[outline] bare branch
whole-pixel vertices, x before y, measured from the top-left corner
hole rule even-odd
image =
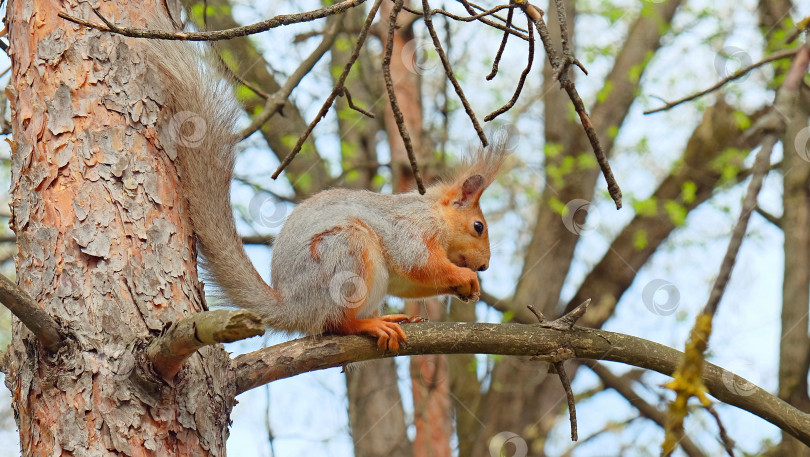
[[[571,437],[572,441],[578,441],[578,433],[576,411],[574,395],[571,387],[569,378],[564,367],[564,362],[560,361],[561,362],[554,362],[553,365],[557,375],[561,381],[563,387],[566,394],[567,403],[569,408],[569,417],[571,432]]]
[[[466,98],[461,87],[454,74],[448,58],[442,48],[440,41],[433,25],[431,15],[427,12],[424,16],[424,21],[433,42],[434,47],[438,54],[445,70],[445,74],[453,86],[464,108],[474,127],[483,146],[488,146],[488,141],[481,127],[469,102]],[[429,13],[429,7],[428,0],[422,0],[424,10]]]
[[[563,89],[565,89],[574,106],[591,145],[595,156],[607,183],[609,193],[618,210],[622,207],[622,193],[616,181],[589,116],[572,80],[569,76],[567,67],[573,64],[581,65],[573,56],[568,46],[566,18],[564,7],[561,1],[557,1],[557,5],[563,46],[563,59],[559,56],[552,42],[550,34],[541,11],[527,1],[524,8],[528,16],[533,20],[544,46],[548,59],[555,74],[559,74],[558,80]]]
[[[778,60],[791,57],[797,53],[799,48],[784,50],[773,54],[758,62],[741,69],[708,88],[704,90],[672,102],[667,102],[664,106],[654,109],[645,111],[644,114],[646,115],[668,110],[685,102],[690,101],[712,92],[720,88],[726,84],[743,76],[755,69],[768,63]]]
[[[726,429],[721,420],[719,415],[714,407],[710,406],[705,409],[710,413],[710,415],[714,418],[719,430],[720,437],[726,452],[729,457],[735,457],[733,450],[735,446],[735,442],[730,437],[727,433]]]
[[[527,64],[520,76],[516,89],[512,97],[505,105],[486,116],[484,120],[488,122],[512,108],[517,101],[523,88],[526,79],[532,67],[535,49],[534,46],[534,40],[533,29],[531,28],[532,20],[528,14],[526,15],[529,25],[529,44]],[[497,70],[497,59],[493,66],[493,71],[486,77],[491,80],[490,76],[494,77]],[[502,47],[506,43],[505,39],[508,35],[504,33],[504,39],[502,42]],[[500,58],[496,55],[496,59]]]
[[[245,139],[261,128],[271,117],[282,109],[287,102],[291,93],[300,82],[312,69],[321,58],[331,47],[340,29],[341,20],[337,19],[331,22],[324,32],[322,40],[307,58],[302,61],[296,69],[289,77],[280,89],[268,97],[262,112],[253,119],[250,125],[243,130],[239,135],[240,139]]]
[[[703,314],[714,315],[725,290],[728,281],[733,270],[738,252],[747,229],[750,216],[757,204],[757,197],[760,191],[765,176],[769,169],[770,156],[777,139],[775,135],[767,135],[761,147],[756,156],[751,180],[748,186],[739,217],[734,229],[717,277],[712,288],[709,299],[703,310]]]
[[[397,17],[403,6],[403,0],[395,0],[394,5],[391,11],[388,22],[388,31],[382,64],[385,86],[392,112],[406,151],[418,190],[420,194],[425,194],[426,190],[416,160],[410,135],[404,123],[404,118],[399,106],[395,90],[390,67],[394,43],[394,38],[397,25],[396,23]]]
[[[539,325],[471,323],[420,323],[403,325],[409,341],[396,355],[435,354],[468,354],[472,353],[535,356],[539,354],[549,354],[564,347],[572,351],[576,358],[615,361],[656,371],[666,375],[673,374],[684,354],[678,350],[636,337],[605,331],[577,327],[565,332],[544,328]],[[294,340],[236,357],[232,363],[237,385],[236,392],[240,393],[273,381],[320,369],[343,366],[350,363],[395,356],[392,352],[381,352],[373,340],[360,336],[314,336]],[[703,380],[710,393],[721,401],[748,411],[781,428],[810,446],[810,416],[744,379],[711,363],[704,362]],[[744,385],[746,389],[735,389]]]
[[[794,109],[796,97],[804,76],[810,66],[810,48],[806,43],[795,56],[783,83],[776,95],[773,111],[763,117],[750,129],[755,130],[763,130],[764,134],[761,147],[756,157],[751,180],[747,189],[740,215],[732,233],[726,253],[704,309],[697,317],[686,344],[685,356],[668,387],[676,392],[676,398],[670,403],[668,420],[661,455],[671,456],[684,433],[683,422],[688,413],[687,402],[692,397],[698,398],[703,406],[707,408],[711,405],[705,395],[706,388],[703,384],[701,373],[703,366],[704,356],[712,330],[712,321],[731,275],[750,217],[756,206],[757,198],[765,176],[770,168],[769,163],[773,148],[786,127],[785,120]]]
[[[782,229],[782,218],[776,216],[757,205],[755,208],[755,211],[766,220],[777,227],[777,228]]]
[[[496,75],[498,71],[499,64],[504,51],[508,40],[509,34],[508,32],[504,32],[502,40],[494,58],[492,67],[491,72],[484,78],[487,80],[492,80]],[[511,27],[514,10],[513,8],[510,8],[507,14],[506,23],[507,28]],[[531,30],[531,27],[528,29]]]
[[[155,370],[164,380],[171,381],[182,366],[186,359],[199,349],[207,345],[231,342],[264,334],[265,327],[260,318],[251,312],[219,309],[191,315],[174,324],[164,333],[152,341],[146,349],[145,354]]]
[[[341,95],[345,97],[348,105],[350,108],[372,119],[376,118],[374,114],[366,110],[355,105],[352,98],[348,88],[344,87],[342,89]]]
[[[270,235],[249,235],[245,236],[242,236],[242,243],[248,245],[265,245],[269,246],[273,244],[274,240],[274,237]]]
[[[632,406],[636,408],[641,415],[654,422],[661,427],[665,427],[666,421],[666,413],[646,401],[634,391],[628,379],[614,375],[605,365],[598,363],[586,363],[584,365],[591,369],[601,380],[604,387],[613,389],[627,400]],[[705,457],[705,455],[700,449],[688,436],[684,436],[680,443],[685,453],[691,457]]]
[[[520,31],[522,30],[516,27],[508,27],[488,19],[486,17],[482,17],[477,20],[483,23],[498,29],[519,37],[524,40],[528,40],[528,36]],[[475,9],[482,11],[486,9],[467,0],[459,0],[465,8],[469,14],[475,16]],[[498,19],[505,22],[505,19],[495,16]]]
[[[346,64],[335,85],[316,116],[308,126],[306,131],[299,139],[295,146],[285,158],[271,177],[276,180],[280,174],[299,152],[319,121],[325,116],[339,94],[343,92],[344,83],[351,69],[359,56],[361,48],[365,42],[374,19],[383,0],[376,0],[372,6],[367,17],[348,62]]]
[[[33,298],[5,276],[0,275],[0,302],[8,308],[39,340],[48,352],[56,352],[64,343],[64,339],[60,332],[60,326],[53,317],[37,304]]]
[[[131,37],[151,38],[171,40],[204,41],[214,41],[223,40],[255,34],[282,26],[298,23],[307,22],[342,13],[365,2],[367,0],[345,0],[336,4],[315,10],[299,13],[279,15],[258,23],[226,30],[202,32],[184,32],[162,31],[115,26],[105,19],[96,12],[105,24],[98,24],[61,12],[57,15],[62,18],[87,27]]]

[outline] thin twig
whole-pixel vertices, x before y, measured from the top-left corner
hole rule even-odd
[[[755,207],[755,211],[766,220],[780,229],[782,228],[782,218],[776,216],[765,210],[758,205]]]
[[[576,110],[607,184],[609,194],[619,210],[622,206],[622,194],[611,169],[605,153],[602,148],[589,116],[572,80],[569,76],[565,66],[578,63],[574,59],[568,46],[564,6],[560,0],[556,0],[558,5],[558,17],[564,45],[564,59],[560,58],[554,46],[548,29],[540,10],[526,1],[524,8],[528,15],[533,20],[542,41],[551,66],[555,73],[561,68],[558,79],[559,83],[566,91]]]
[[[217,59],[221,68],[226,72],[228,76],[240,84],[242,84],[261,98],[267,100],[271,95],[265,92],[236,73],[225,61],[222,56],[219,52],[214,52]]]
[[[499,19],[504,20],[500,16],[493,14],[496,12],[505,9],[513,9],[515,5],[500,5],[478,14],[474,14],[470,16],[459,16],[451,13],[445,10],[436,8],[431,11],[431,15],[442,15],[457,21],[464,22],[471,22],[491,15]],[[419,16],[424,16],[424,12],[404,5],[403,10]],[[507,25],[507,29],[512,25]],[[524,30],[520,29],[520,30],[525,32]]]
[[[734,440],[730,438],[725,427],[724,426],[719,415],[714,407],[710,406],[705,409],[713,416],[718,427],[720,436],[725,450],[729,457],[735,457],[733,450],[736,445],[735,444]]]
[[[477,19],[481,22],[495,28],[509,33],[516,36],[520,37],[521,39],[528,40],[528,36],[524,33],[521,33],[520,29],[512,27],[506,27],[503,25],[496,22],[490,20],[485,17]],[[459,0],[465,8],[470,15],[476,15],[474,7],[480,10],[484,10],[485,9],[477,5],[471,3],[467,0]],[[497,16],[499,20],[505,21],[504,19]]]
[[[508,32],[504,32],[499,48],[494,59],[491,71],[485,78],[488,81],[493,79],[497,73],[500,60],[505,49],[508,40],[509,34]],[[507,14],[506,23],[506,27],[510,28],[512,24],[513,15],[514,9],[510,8]],[[530,34],[530,42],[533,41]],[[529,27],[530,32],[532,27]]]
[[[372,24],[379,8],[383,0],[376,0],[372,6],[358,38],[352,53],[332,91],[327,98],[316,116],[309,124],[306,131],[299,139],[295,146],[291,151],[284,159],[272,176],[272,179],[277,179],[280,174],[299,152],[315,127],[321,119],[325,116],[344,86],[345,81],[351,69],[359,56],[362,47],[367,37]]]
[[[397,17],[402,8],[404,0],[395,0],[394,6],[390,14],[388,24],[388,32],[382,64],[383,73],[386,90],[397,128],[403,141],[418,190],[420,194],[425,194],[426,190],[423,183],[416,159],[410,135],[404,122],[404,117],[400,109],[394,87],[390,66],[393,49],[395,32],[397,27],[396,22]]]
[[[591,298],[588,298],[578,306],[562,316],[552,321],[547,321],[542,312],[531,305],[526,306],[537,318],[542,327],[563,331],[568,331],[573,329],[575,324],[585,313],[591,302]]]
[[[734,267],[739,250],[746,232],[750,216],[757,204],[757,197],[761,189],[764,178],[768,171],[770,158],[773,148],[778,139],[775,135],[769,134],[764,138],[763,143],[756,156],[751,179],[749,183],[738,220],[735,226],[719,271],[708,300],[703,310],[703,314],[714,315],[724,293]]]
[[[450,110],[449,93],[449,86],[447,78],[443,78],[440,92],[443,97],[442,104],[439,110],[442,117],[441,137],[438,150],[440,154],[439,163],[446,163],[446,147],[449,136],[449,114]],[[445,17],[444,26],[447,54],[452,54],[453,35],[451,32],[451,27],[450,20]]]
[[[589,368],[599,377],[602,382],[603,388],[613,389],[618,393],[640,413],[644,417],[654,422],[661,427],[665,427],[667,418],[666,412],[649,403],[640,396],[635,390],[631,384],[633,378],[624,376],[617,376],[610,371],[605,365],[596,362],[582,364]],[[684,436],[680,444],[685,453],[690,457],[705,457],[705,454],[700,449],[688,436]]]
[[[527,77],[532,67],[535,48],[534,47],[534,40],[533,29],[531,28],[532,22],[531,18],[527,15],[527,19],[529,26],[529,44],[527,64],[520,76],[515,92],[509,101],[500,108],[487,115],[484,119],[487,122],[492,120],[512,108],[517,101],[523,88]],[[497,69],[497,65],[493,65],[492,77]],[[505,38],[503,42],[505,45]]]
[[[375,118],[374,114],[366,110],[355,105],[352,98],[348,88],[344,87],[342,89],[341,95],[346,97],[347,103],[350,108],[370,118]]]
[[[471,2],[458,0],[464,5],[466,9],[467,5],[480,11],[485,11],[486,9],[482,6]],[[516,31],[524,33],[528,33],[527,30],[517,26],[513,24],[511,28]],[[492,15],[497,19],[505,24],[506,20],[502,17],[498,15]]]
[[[571,438],[573,442],[578,440],[577,420],[574,394],[571,388],[570,381],[564,368],[564,362],[554,362],[555,370],[564,388],[569,409],[569,418],[571,430]]]
[[[716,90],[728,83],[744,76],[751,71],[764,65],[771,62],[794,56],[800,48],[795,48],[778,52],[767,57],[760,61],[740,70],[725,78],[708,88],[688,96],[672,102],[668,102],[663,106],[655,109],[644,111],[644,115],[665,111],[686,102],[693,100]]]
[[[443,49],[440,41],[433,25],[428,0],[422,0],[423,10],[427,12],[424,17],[425,25],[428,31],[445,70],[446,77],[450,80],[464,108],[474,127],[483,146],[488,146],[488,141],[484,132],[480,125],[474,112],[461,87],[454,74],[448,58]]]
[[[58,13],[59,17],[87,27],[131,37],[152,38],[171,40],[202,41],[212,41],[223,40],[255,34],[282,26],[298,23],[307,22],[342,13],[365,2],[367,0],[346,0],[329,6],[315,10],[299,13],[279,15],[261,22],[245,26],[220,31],[190,32],[159,31],[155,30],[116,26],[105,19],[94,10],[105,24],[101,25],[62,12]]]
[[[8,308],[37,338],[49,352],[56,352],[64,343],[64,338],[60,332],[60,326],[52,316],[42,308],[38,304],[33,298],[5,276],[0,275],[0,302]]]
[[[240,139],[245,139],[261,128],[272,116],[281,110],[287,102],[291,93],[300,82],[312,69],[315,65],[331,47],[340,29],[340,18],[334,18],[326,28],[321,41],[317,47],[302,61],[292,74],[288,77],[283,86],[269,97],[266,102],[261,113],[254,118],[249,126],[239,133]]]

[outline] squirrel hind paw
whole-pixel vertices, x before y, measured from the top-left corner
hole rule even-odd
[[[402,343],[407,343],[407,337],[398,322],[391,322],[385,318],[392,316],[384,316],[365,319],[351,319],[343,322],[333,332],[337,334],[350,335],[365,335],[376,337],[378,347],[383,350],[389,349],[393,352],[398,352]]]

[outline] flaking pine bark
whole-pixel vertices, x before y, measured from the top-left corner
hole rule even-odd
[[[234,391],[227,353],[220,347],[204,347],[185,364],[172,385],[134,377],[139,342],[204,306],[197,277],[191,227],[182,215],[183,200],[174,163],[158,145],[155,125],[165,99],[158,75],[150,74],[136,41],[74,25],[56,16],[64,8],[73,15],[92,18],[91,6],[116,23],[144,27],[144,18],[156,5],[142,2],[69,2],[9,0],[6,17],[12,65],[9,91],[13,110],[12,188],[14,225],[18,238],[17,271],[19,285],[73,333],[69,346],[50,356],[18,321],[14,323],[6,384],[12,390],[23,455],[50,456],[66,452],[75,455],[224,455]]]

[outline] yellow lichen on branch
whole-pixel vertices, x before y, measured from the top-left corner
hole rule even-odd
[[[663,455],[671,455],[680,441],[684,432],[683,423],[688,411],[687,406],[689,398],[696,397],[704,407],[710,406],[710,402],[706,395],[708,391],[702,380],[703,373],[704,355],[712,329],[712,315],[700,314],[697,318],[685,348],[685,352],[683,362],[673,375],[673,380],[666,384],[666,387],[676,392],[676,398],[670,405],[667,423],[665,440],[663,446]]]

